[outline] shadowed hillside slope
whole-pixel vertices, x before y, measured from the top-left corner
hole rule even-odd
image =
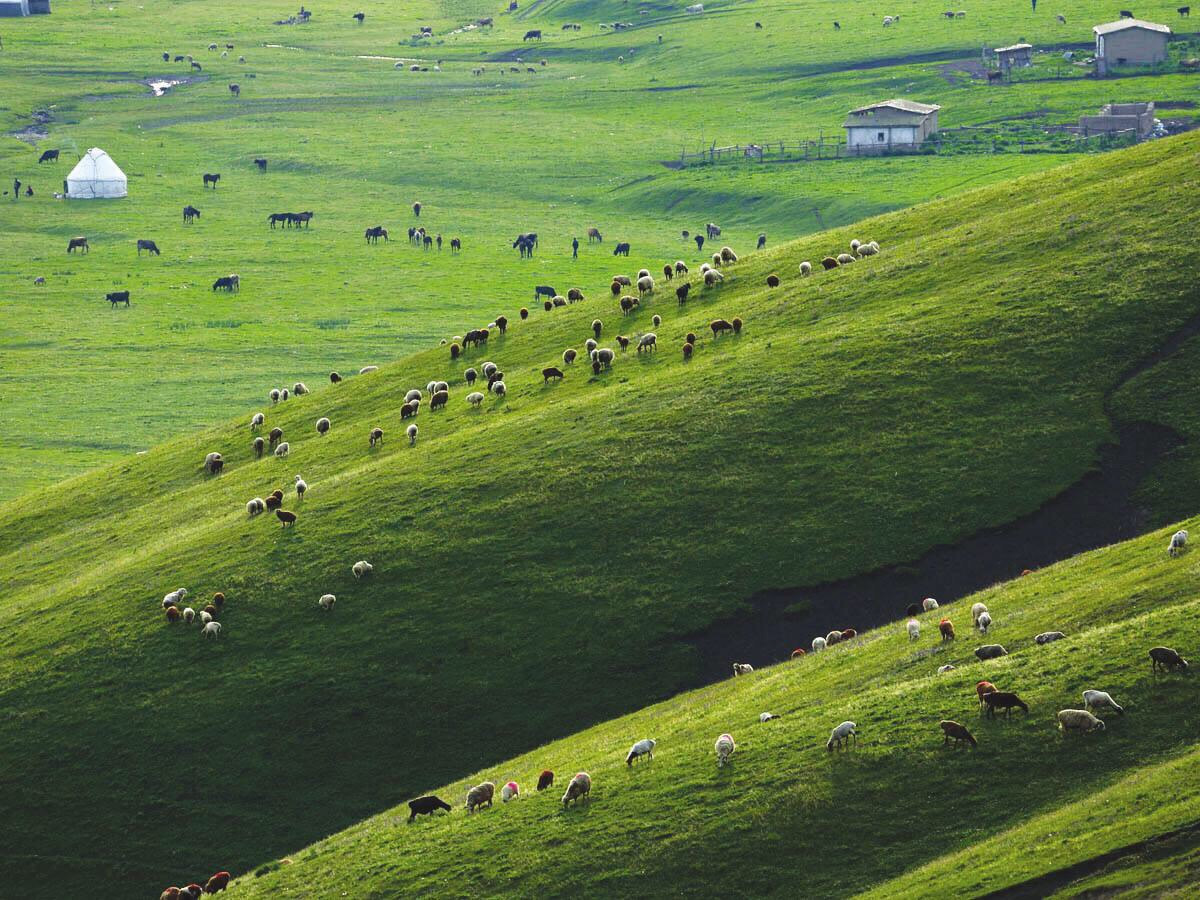
[[[588,300],[521,324],[514,302],[495,303],[510,331],[454,364],[442,347],[264,410],[292,446],[288,460],[252,459],[249,409],[235,421],[0,507],[0,565],[6,588],[0,610],[0,771],[10,812],[0,823],[8,882],[30,897],[117,877],[136,888],[160,886],[180,870],[245,869],[462,774],[697,684],[698,658],[678,639],[733,613],[747,596],[763,588],[812,584],[915,558],[924,550],[1027,513],[1080,477],[1111,432],[1103,401],[1118,378],[1197,312],[1198,249],[1178,236],[1200,231],[1200,210],[1175,200],[1196,193],[1199,138],[1185,135],[743,257],[719,289],[697,289],[682,309],[666,287],[623,320],[603,282],[581,284]],[[602,346],[649,330],[657,312],[658,352],[623,354],[598,378],[577,362],[562,382],[543,385],[540,371],[591,335],[592,318],[603,319]],[[159,598],[185,585],[198,606],[219,589],[229,597],[218,642],[164,622]],[[448,409],[420,411],[418,444],[410,449],[397,413],[405,391],[438,377],[452,385]],[[468,408],[462,369],[492,359],[504,370],[509,397]],[[882,255],[801,280],[797,264],[845,249],[852,236],[880,241]],[[245,502],[280,487],[300,519],[293,528],[246,516]],[[716,316],[744,319],[743,333],[714,340],[706,325]],[[225,454],[225,474],[205,478],[199,465],[210,450]],[[364,557],[376,565],[373,579],[355,582],[349,566]],[[765,660],[782,656],[801,635],[782,635]],[[679,349],[688,330],[701,336],[688,364]],[[298,472],[311,487],[301,504],[288,488]],[[385,445],[368,451],[367,432],[384,427]],[[330,614],[315,605],[326,591],[339,597]],[[334,423],[324,438],[313,429],[320,415]]]

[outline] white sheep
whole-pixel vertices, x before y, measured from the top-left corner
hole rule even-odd
[[[418,434],[418,429],[415,424],[411,424],[406,428],[406,433],[410,441],[410,446],[415,446]]]
[[[337,600],[334,594],[324,594],[319,598],[318,603],[321,608],[327,611],[331,609]]]
[[[280,391],[277,389],[272,389],[269,393],[269,398],[273,405],[279,402],[280,398]]]
[[[221,623],[216,621],[209,621],[204,626],[201,632],[203,636],[213,638],[218,638],[222,629]]]
[[[164,595],[162,602],[162,608],[176,605],[180,602],[187,596],[188,592],[184,587]]]
[[[655,332],[647,332],[640,337],[637,347],[637,352],[641,353],[642,349],[653,350],[657,348],[657,337]]]
[[[484,363],[481,367],[481,372],[485,378],[490,378],[499,369],[494,362],[489,361]]]
[[[253,516],[265,511],[265,501],[260,498],[255,498],[247,502],[247,511],[249,516]]]
[[[923,610],[927,612],[938,609],[939,605],[937,600],[931,597],[923,599],[922,604]]]
[[[250,425],[251,430],[257,430],[264,424],[265,418],[263,413],[260,412],[255,414],[252,418]]]
[[[294,477],[295,483],[295,488],[298,500],[302,500],[308,488],[307,484],[299,474]]]
[[[818,652],[826,649],[827,643],[826,638],[819,636],[814,638],[811,645],[814,652]]]
[[[983,602],[976,602],[972,607],[972,613],[973,623],[977,625],[981,614],[988,612],[988,608]]]
[[[1057,716],[1060,730],[1064,731],[1071,730],[1080,730],[1086,733],[1094,731],[1101,731],[1105,729],[1105,723],[1086,710],[1066,709],[1058,712]]]
[[[640,295],[653,293],[655,288],[655,283],[653,278],[648,274],[637,279],[637,286]]]
[[[879,253],[878,246],[872,242],[867,244],[861,245],[858,249],[858,256],[863,257],[873,256]]]
[[[323,436],[325,434],[329,431],[331,426],[330,419],[326,417],[320,417],[315,424],[315,428],[318,434]]]
[[[857,737],[856,724],[851,721],[845,721],[834,728],[827,743],[827,750],[831,751],[836,747],[841,748],[849,745],[852,738],[856,743]]]
[[[287,457],[290,451],[290,447],[289,443],[285,441],[280,443],[275,449],[274,454],[277,458],[282,458]]]
[[[1187,530],[1179,530],[1173,534],[1170,540],[1168,551],[1170,557],[1176,557],[1182,552],[1187,542],[1189,534]]]
[[[497,381],[492,384],[491,389],[494,394],[498,397],[502,397],[506,395],[506,384],[502,381]]]
[[[296,382],[293,387],[293,393],[298,396],[308,394],[309,390],[304,382]]]
[[[184,622],[188,625],[192,624],[195,618],[195,610],[189,607],[184,609],[182,614]]]
[[[466,399],[469,404],[476,407],[480,406],[485,398],[483,393],[476,391],[467,395]]]
[[[985,634],[988,633],[992,623],[992,619],[990,613],[986,612],[981,613],[976,624],[980,632]]]
[[[631,766],[634,761],[644,756],[653,759],[653,751],[656,745],[656,740],[652,739],[642,739],[633,744],[628,753],[626,760],[627,766]]]
[[[1082,694],[1085,704],[1085,709],[1091,710],[1110,709],[1122,715],[1124,711],[1122,707],[1116,703],[1109,693],[1096,690],[1085,690]]]
[[[754,670],[752,665],[747,663],[734,663],[732,667],[734,676],[746,675],[752,673]]]
[[[359,375],[364,375],[378,370],[378,366],[372,365],[367,366],[363,367],[359,370]]]
[[[937,670],[938,674],[944,674],[956,670],[956,666],[952,664],[946,664],[941,666]]]
[[[212,615],[206,611],[202,610],[200,614],[201,624],[206,625],[213,621]]]
[[[407,392],[405,396],[405,402],[420,401],[422,398],[422,392],[418,389],[412,389]]]
[[[803,261],[800,263],[799,270],[801,276],[807,276],[811,275],[812,269],[812,265],[810,261]]]
[[[918,640],[920,636],[920,623],[915,619],[909,619],[906,624],[906,628],[910,641]]]
[[[1056,641],[1065,637],[1064,633],[1060,631],[1055,631],[1051,632],[1044,632],[1035,636],[1035,641],[1038,645],[1042,645]]]
[[[365,576],[370,575],[373,571],[373,565],[365,560],[361,560],[352,565],[352,573],[356,579],[360,579]]]
[[[712,264],[714,268],[722,264],[723,260],[722,254],[719,252],[712,254]]]
[[[718,768],[722,768],[729,760],[736,748],[734,740],[730,734],[724,733],[718,737],[715,743],[715,748]]]
[[[759,719],[760,723],[764,723],[780,717],[775,714],[768,712],[760,713]]]
[[[713,268],[704,273],[704,279],[705,285],[710,287],[716,284],[723,282],[723,275],[717,269]]]
[[[519,787],[516,782],[509,781],[501,789],[501,797],[503,804],[519,797]]]

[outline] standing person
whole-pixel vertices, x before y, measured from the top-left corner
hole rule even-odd
[[[13,187],[13,197],[14,201],[18,199],[20,193],[21,183],[18,179],[14,178]]]
[[[1036,14],[1037,0],[1031,0],[1032,6],[1032,11]]]
[[[572,243],[573,259],[577,258],[578,254],[579,242],[577,237],[574,237]]]

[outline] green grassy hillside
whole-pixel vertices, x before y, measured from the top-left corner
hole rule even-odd
[[[9,498],[220,421],[282,383],[398,358],[531,295],[533,284],[596,283],[610,274],[612,240],[630,240],[640,261],[701,258],[679,234],[717,220],[740,251],[766,230],[771,244],[908,205],[1050,168],[1064,161],[1063,154],[1008,154],[733,167],[675,173],[662,165],[702,146],[838,136],[847,109],[898,94],[942,104],[941,126],[1019,127],[1027,139],[1111,100],[1176,101],[1180,118],[1194,115],[1196,76],[1179,74],[1100,81],[1072,76],[993,87],[945,65],[1025,36],[1045,46],[1089,40],[1094,8],[1081,0],[1056,3],[1069,25],[1015,3],[970,8],[967,20],[945,21],[938,4],[901,3],[902,26],[885,29],[875,14],[849,16],[833,1],[719,6],[701,18],[658,4],[644,17],[628,4],[535,4],[485,30],[454,32],[495,4],[340,0],[323,4],[308,26],[274,26],[288,9],[222,0],[60,1],[51,15],[3,22],[0,74],[0,174],[35,187],[35,197],[0,203],[0,398],[10,438],[0,445],[0,498]],[[63,203],[51,198],[77,157],[93,145],[106,148],[129,175],[130,198],[114,203]],[[413,223],[412,201],[425,203],[422,225],[465,242],[462,257],[414,251],[405,243],[366,247],[362,230],[383,223],[395,236]],[[301,234],[268,230],[267,214],[314,210],[312,229]],[[153,97],[144,81],[189,75],[183,54],[195,56],[202,80]],[[543,237],[536,260],[521,262],[509,243],[528,229]],[[570,239],[598,226],[609,240],[571,260]],[[215,277],[239,272],[244,288],[236,298],[212,293]],[[102,305],[106,291],[130,289],[134,306],[114,311]],[[65,255],[66,241],[80,233],[92,239],[88,257]],[[156,239],[162,258],[136,257],[138,238]],[[47,395],[73,411],[68,420],[44,415]],[[1172,4],[1157,0],[1138,13],[1166,20]],[[186,203],[201,208],[201,220],[185,228],[179,212]],[[440,72],[397,71],[395,61],[437,66]],[[61,148],[58,165],[38,165],[38,151]],[[637,28],[613,34],[598,23],[631,20]],[[222,173],[218,191],[202,189],[202,172]],[[541,43],[521,41],[530,26],[545,30]],[[434,28],[433,39],[412,40],[421,24]],[[586,25],[580,32],[560,30],[574,19]]]
[[[483,769],[436,791],[457,807],[450,815],[408,826],[403,806],[248,874],[233,889],[234,896],[400,896],[435,889],[438,895],[784,896],[969,897],[1018,885],[1196,822],[1200,815],[1200,722],[1191,712],[1200,695],[1194,674],[1152,675],[1146,649],[1160,643],[1194,648],[1199,637],[1200,571],[1194,557],[1167,558],[1167,531],[1078,557],[923,615],[923,636],[910,642],[901,620],[826,651],[689,693]],[[1108,690],[1126,714],[1107,713],[1104,733],[1059,735],[1054,713],[1082,706],[1082,689]],[[460,808],[468,786],[487,779],[501,784],[515,778],[527,796],[468,817]],[[973,685],[982,678],[1021,695],[1031,712],[988,720],[980,715]],[[591,803],[565,811],[558,802],[567,778],[582,769],[594,779]],[[947,717],[968,725],[980,744],[977,750],[946,748],[937,722]],[[832,728],[848,718],[861,733],[856,749],[829,754],[824,745]],[[657,739],[654,761],[625,766],[625,751],[643,736]],[[718,770],[712,742],[728,730],[738,743],[730,767]],[[970,605],[984,601],[996,620],[987,638],[972,631]],[[980,664],[971,651],[985,641],[1005,644],[1009,656]],[[532,792],[539,772],[548,766],[562,782],[544,796]],[[944,615],[957,624],[958,640],[942,644],[935,624]],[[1064,630],[1066,639],[1040,647],[1032,639],[1042,630]],[[757,720],[763,710],[782,717],[764,724]]]
[[[753,254],[680,309],[666,288],[623,321],[601,280],[581,280],[587,301],[520,323],[517,300],[496,300],[474,324],[507,313],[510,333],[455,363],[441,347],[265,410],[293,447],[287,461],[251,459],[248,411],[233,421],[0,506],[0,569],[6,573],[0,627],[0,767],[11,813],[0,822],[8,882],[27,897],[110,878],[147,890],[195,869],[244,870],[488,764],[677,693],[698,682],[701,659],[680,639],[732,614],[758,589],[810,585],[896,563],[1029,512],[1083,475],[1112,431],[1103,404],[1125,372],[1196,314],[1197,249],[1177,237],[1197,230],[1200,211],[1173,201],[1196,190],[1199,138],[1186,135]],[[599,378],[577,363],[561,384],[542,385],[540,370],[589,337],[592,318],[604,319],[603,342],[651,330],[650,315],[662,315],[657,354],[624,354]],[[230,597],[219,642],[164,622],[158,599],[181,585],[199,602],[218,589]],[[246,500],[289,485],[298,472],[310,483],[294,529],[245,515]],[[438,377],[452,383],[449,409],[420,412],[417,447],[405,442],[397,412],[404,391]],[[853,236],[880,240],[884,253],[840,271],[799,278],[798,263],[845,247]],[[492,359],[505,371],[509,397],[468,409],[462,369]],[[777,660],[811,634],[783,633],[750,662]],[[744,318],[742,335],[713,340],[705,326],[715,316]],[[842,683],[845,691],[902,690],[862,674]],[[226,454],[226,473],[208,479],[199,464],[212,449]],[[1176,620],[1140,606],[1149,630],[1168,631]],[[349,566],[364,557],[377,566],[372,580],[355,583]],[[695,359],[685,364],[679,349],[687,330],[700,333]],[[823,626],[865,625],[847,608]],[[368,451],[368,430],[386,428],[384,447]],[[881,856],[872,879],[902,874]],[[326,591],[340,598],[330,614],[315,605]],[[865,657],[882,674],[892,671],[888,656]],[[334,423],[323,439],[312,428],[319,415]],[[1131,739],[1112,766],[1144,747]],[[769,271],[784,277],[777,291],[764,286]]]

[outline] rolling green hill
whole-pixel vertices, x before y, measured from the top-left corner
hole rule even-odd
[[[264,410],[292,446],[288,460],[253,460],[245,415],[0,507],[0,710],[0,770],[9,813],[0,823],[7,885],[31,898],[100,882],[144,891],[221,866],[240,873],[442,783],[700,684],[703,660],[685,637],[710,628],[763,588],[813,585],[901,562],[1032,511],[1085,474],[1113,432],[1105,401],[1131,370],[1195,317],[1200,251],[1178,236],[1197,232],[1200,209],[1174,201],[1196,192],[1200,138],[1184,135],[751,254],[680,309],[667,286],[623,321],[602,280],[579,280],[587,301],[519,322],[519,300],[496,300],[474,324],[508,314],[509,333],[454,363],[443,346]],[[1033,603],[1012,642],[1057,625],[1125,659],[1154,635],[1194,638],[1186,617],[1153,596],[1139,602],[1086,578],[1044,622]],[[831,661],[816,661],[832,692],[889,723],[880,733],[923,737],[945,702],[933,682],[896,680],[899,637],[878,633],[879,652],[828,656],[863,669],[834,680]],[[937,780],[898,743],[891,752],[907,774],[862,760],[840,786],[865,832],[838,838],[848,848],[890,832],[868,811],[888,786]],[[603,322],[603,344],[651,330],[651,315],[662,315],[656,354],[626,353],[597,378],[577,362],[561,383],[543,385],[539,373]],[[1151,740],[1193,742],[1165,704],[1138,734],[1113,735],[1087,758],[1109,780],[1122,777]],[[677,801],[678,819],[595,819],[604,830],[642,833],[646,850],[699,845],[715,822]],[[199,602],[219,589],[229,597],[219,641],[164,622],[158,599],[181,585]],[[1045,668],[1084,639],[1001,663],[1044,710],[1067,692]],[[246,500],[289,485],[297,472],[311,485],[292,529],[245,515]],[[408,447],[397,412],[405,390],[434,379],[451,382],[449,409],[420,412],[418,444]],[[787,630],[749,662],[767,664],[829,626],[868,626],[848,607]],[[462,369],[492,359],[504,370],[509,396],[469,409]],[[853,236],[881,242],[882,255],[802,280],[797,264],[845,248]],[[691,721],[653,722],[660,740],[721,721],[721,685],[677,702],[694,704]],[[1076,764],[1068,756],[1019,787],[1041,786],[1045,810],[1081,796],[1052,778]],[[962,848],[971,794],[943,821],[919,825],[949,849]],[[881,852],[844,884],[862,887],[905,873],[904,858]],[[1102,675],[1149,707],[1134,667],[1104,668],[1091,655],[1081,674]],[[744,319],[742,334],[714,340],[705,327],[716,316]],[[561,885],[596,884],[606,850]],[[228,460],[224,475],[204,477],[199,464],[214,449]],[[664,852],[657,873],[667,879],[691,858]],[[373,578],[355,583],[349,566],[362,557],[376,564]],[[1012,731],[1041,741],[1046,721],[1035,716]],[[1017,827],[1027,804],[978,827]],[[545,886],[532,868],[514,864],[522,889]],[[638,869],[621,866],[606,883],[621,891]],[[918,717],[886,701],[911,689]],[[795,838],[782,824],[762,846],[780,848]],[[679,352],[686,331],[701,335],[690,363]],[[814,716],[801,736],[805,746],[830,723]],[[384,446],[368,451],[367,432],[386,429]],[[1136,643],[1112,618],[1137,618]],[[614,753],[607,730],[589,760]],[[464,854],[458,862],[490,873],[485,859]],[[339,597],[329,614],[315,604],[326,591]],[[784,690],[789,668],[761,680]],[[325,438],[312,428],[321,415],[334,424]],[[1041,577],[1002,590],[1027,595]],[[575,767],[575,749],[552,765]],[[1161,566],[1164,580],[1189,568]]]
[[[1157,897],[1194,887],[1195,824],[1200,821],[1200,722],[1192,712],[1200,693],[1193,674],[1152,675],[1146,649],[1160,643],[1196,646],[1200,572],[1193,558],[1168,559],[1166,531],[1081,556],[923,615],[922,638],[910,642],[901,620],[823,652],[691,692],[486,768],[437,791],[456,807],[450,815],[407,825],[408,807],[396,808],[248,874],[232,890],[233,896],[403,896],[432,890],[440,896],[646,896],[651,895],[973,897],[1028,884],[1041,886],[1029,896],[1076,895],[1071,883],[1093,874],[1089,861],[1176,833],[1194,862],[1109,879],[1128,888],[1149,884]],[[1126,714],[1107,713],[1104,733],[1061,735],[1055,726],[1058,709],[1082,707],[1082,689],[1109,690]],[[461,808],[467,787],[487,779],[501,785],[512,778],[522,786],[522,798],[469,816]],[[1021,695],[1030,714],[981,718],[974,687],[983,678]],[[594,779],[590,802],[565,811],[559,802],[567,778],[584,770]],[[980,743],[976,750],[946,748],[937,721],[949,718],[965,723]],[[856,748],[831,754],[824,747],[832,727],[853,720],[860,734]],[[987,638],[972,632],[970,605],[982,599],[996,619]],[[624,765],[627,747],[644,736],[657,739],[654,760]],[[712,742],[725,731],[738,742],[730,767],[717,769]],[[971,651],[987,641],[1005,644],[1009,656],[980,664]],[[537,773],[548,766],[560,779],[554,790],[534,794]],[[958,640],[942,644],[935,624],[944,615],[957,624]],[[1032,636],[1048,629],[1068,632],[1060,642],[1038,646]],[[760,724],[763,710],[781,718]]]
[[[7,499],[221,421],[285,381],[311,380],[429,348],[437,338],[530,296],[534,284],[596,283],[610,275],[612,241],[630,240],[640,261],[702,258],[679,234],[716,220],[740,252],[765,230],[769,244],[1060,165],[1066,154],[1015,152],[1016,146],[1107,102],[1151,99],[1179,106],[1163,116],[1195,116],[1196,76],[1177,73],[1096,81],[1058,64],[1058,45],[1086,43],[1097,11],[1086,0],[1067,0],[1034,16],[1025,3],[984,4],[951,23],[933,3],[899,3],[902,25],[885,29],[875,14],[849,15],[833,0],[718,6],[699,18],[663,4],[531,4],[488,29],[458,30],[497,5],[479,2],[328,0],[306,26],[276,26],[291,7],[212,0],[60,0],[51,15],[3,22],[0,72],[0,170],[5,190],[16,177],[37,193],[0,208],[0,402],[10,439],[0,443],[0,498]],[[848,109],[896,94],[938,103],[947,135],[1002,134],[1011,144],[1009,153],[667,169],[686,149],[836,136]],[[129,176],[130,198],[114,203],[63,203],[52,198],[75,159],[93,145],[105,148]],[[1027,81],[991,88],[954,64],[975,64],[981,46],[1003,46],[1020,36],[1047,48]],[[465,243],[462,256],[415,251],[403,240],[368,248],[362,231],[382,223],[396,237],[413,224],[412,201],[426,205],[420,224]],[[306,232],[268,230],[267,214],[290,210],[316,213]],[[534,261],[518,260],[510,240],[531,229],[543,239]],[[597,226],[608,240],[570,259],[570,240]],[[243,291],[234,298],[210,291],[214,278],[239,272]],[[1138,7],[1139,14],[1167,21],[1175,5],[1159,0]],[[106,291],[131,290],[130,310],[104,307]],[[146,81],[198,77],[155,98]],[[66,241],[77,234],[91,238],[87,257],[65,255]],[[135,240],[156,239],[163,256],[137,258]],[[44,414],[47,395],[73,411],[68,420]],[[201,220],[185,228],[179,214],[186,203],[202,209]],[[59,164],[37,164],[39,150],[61,149]],[[223,174],[217,191],[202,189],[203,172]],[[630,20],[636,28],[615,33],[599,23]],[[541,43],[521,40],[530,26],[545,31]],[[422,24],[435,29],[432,39],[412,38]],[[199,73],[174,56],[195,56]]]

